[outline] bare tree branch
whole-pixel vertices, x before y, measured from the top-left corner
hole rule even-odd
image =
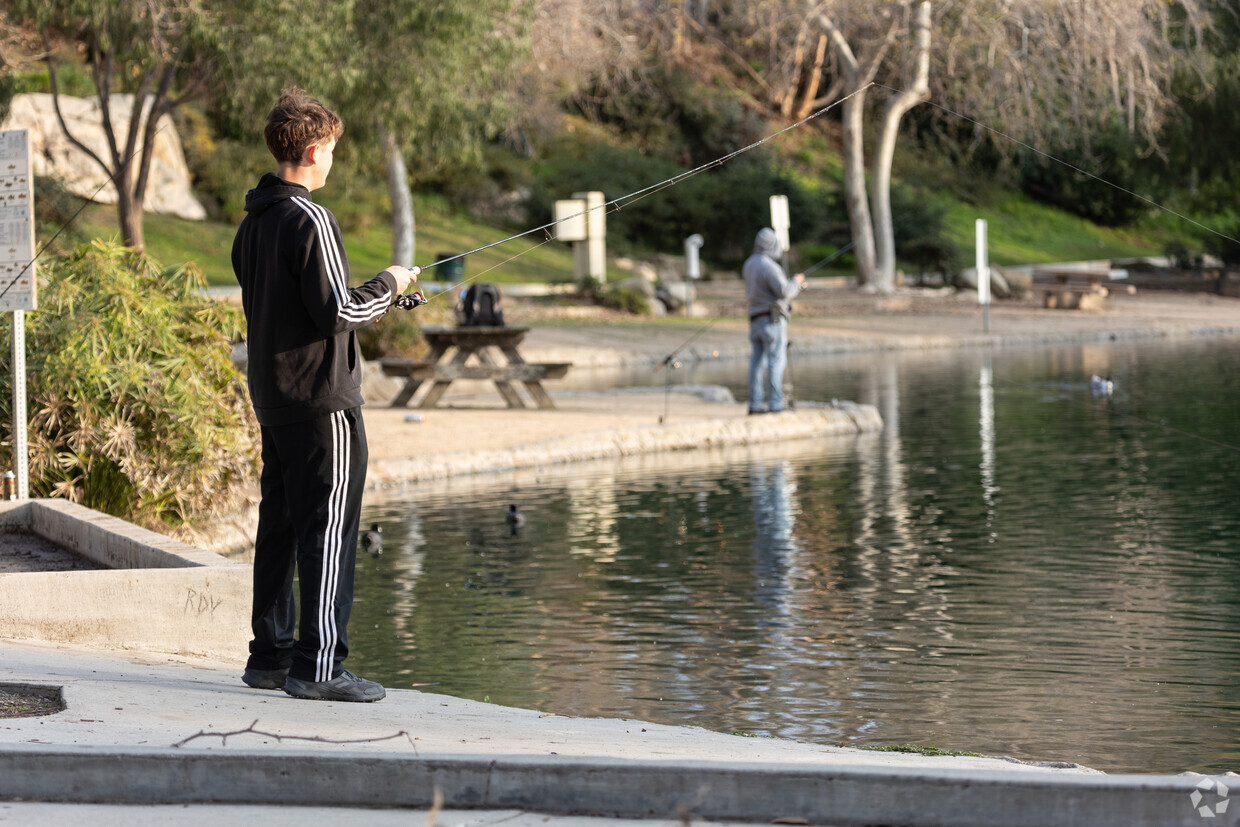
[[[223,746],[229,738],[242,735],[257,735],[274,739],[279,742],[296,741],[342,745],[368,743],[376,743],[403,738],[408,741],[416,756],[418,752],[412,735],[408,731],[402,730],[390,735],[370,738],[348,739],[331,739],[318,736],[304,736],[282,735],[257,729],[258,718],[251,725],[241,730],[226,732],[211,732],[201,731],[172,744],[174,748],[182,747],[201,738],[219,738]]]

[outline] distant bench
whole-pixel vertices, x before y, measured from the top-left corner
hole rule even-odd
[[[391,407],[406,407],[425,381],[433,381],[432,387],[417,406],[423,408],[435,407],[452,382],[459,379],[492,381],[509,408],[525,408],[526,404],[512,383],[521,381],[538,408],[552,409],[556,406],[541,384],[542,380],[560,378],[567,374],[572,363],[526,363],[517,348],[529,328],[501,327],[427,327],[422,329],[422,334],[432,349],[426,360],[380,359],[380,365],[385,375],[405,378],[407,383],[391,403]],[[499,363],[489,351],[495,347],[507,358],[507,364]],[[456,350],[451,359],[443,360],[450,350]],[[465,364],[472,355],[479,364]]]
[[[1030,289],[1034,294],[1042,297],[1044,307],[1065,309],[1100,310],[1105,308],[1110,291],[1109,287],[1102,284],[1114,278],[1110,270],[1056,269],[1035,269]],[[1128,285],[1124,285],[1127,292],[1136,292]]]

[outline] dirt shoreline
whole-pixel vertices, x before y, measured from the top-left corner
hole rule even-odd
[[[508,410],[492,386],[485,383],[455,383],[444,400],[445,407],[426,411],[388,408],[387,403],[400,390],[400,380],[387,379],[372,365],[367,377],[365,415],[373,462],[434,453],[509,447],[587,431],[658,422],[666,407],[663,393],[601,394],[573,392],[584,383],[619,368],[659,364],[673,351],[680,360],[705,359],[746,360],[750,352],[747,321],[735,311],[744,294],[738,282],[704,284],[696,319],[635,319],[595,308],[565,307],[527,300],[505,302],[510,324],[531,328],[520,348],[527,361],[571,362],[575,365],[564,380],[548,381],[545,386],[556,400],[557,411]],[[998,302],[990,308],[990,331],[983,330],[983,319],[974,294],[909,289],[888,297],[848,289],[812,287],[798,300],[789,333],[795,355],[874,350],[1030,346],[1093,341],[1127,341],[1204,337],[1240,337],[1240,300],[1203,294],[1147,293],[1112,297],[1105,311],[1046,310],[1031,301]],[[674,397],[676,417],[707,419],[745,415],[744,403],[723,404],[684,394]],[[411,413],[422,418],[419,423],[405,421]]]
[[[1033,299],[997,301],[989,307],[989,325],[974,293],[927,289],[904,289],[885,297],[853,289],[813,285],[796,300],[788,331],[795,352],[812,353],[941,347],[998,347],[1073,342],[1211,336],[1240,336],[1240,300],[1203,293],[1144,292],[1112,295],[1102,311],[1045,309]],[[557,307],[523,301],[510,311],[510,323],[532,327],[524,346],[539,356],[578,353],[578,362],[589,365],[650,363],[683,346],[692,356],[718,351],[729,358],[748,357],[747,323],[743,315],[743,289],[738,282],[704,284],[695,303],[695,319],[654,319],[634,321],[586,308],[573,308],[572,314],[561,314]]]

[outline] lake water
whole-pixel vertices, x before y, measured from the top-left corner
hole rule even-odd
[[[1240,434],[1240,343],[1228,339],[1092,344],[1047,349],[865,354],[794,360],[791,370],[797,400],[849,399],[877,405],[887,425],[882,433],[450,481],[370,496],[363,520],[384,525],[385,554],[359,557],[350,667],[393,688],[436,681],[431,691],[569,715],[633,718],[744,734],[859,746],[910,743],[1032,760],[1072,761],[1112,772],[1240,771]],[[724,383],[743,397],[744,365],[733,362],[682,368],[675,381]],[[509,503],[520,505],[528,524],[514,537],[503,519]],[[1113,377],[1112,395],[1091,392],[1092,374]],[[647,369],[633,371],[624,383],[652,384],[662,380]]]

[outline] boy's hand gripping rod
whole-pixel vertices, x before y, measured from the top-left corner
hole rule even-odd
[[[397,308],[404,310],[412,310],[429,302],[420,290],[419,290],[409,294],[403,294],[397,297],[394,304]],[[409,268],[415,280],[422,273],[423,267],[416,266]]]

